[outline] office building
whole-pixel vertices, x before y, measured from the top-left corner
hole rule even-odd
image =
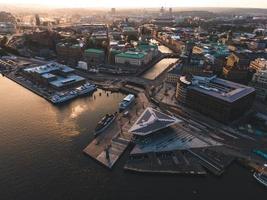
[[[245,112],[249,110],[253,103],[255,95],[255,90],[254,88],[243,85],[218,78],[215,76],[206,77],[194,76],[181,76],[177,85],[176,96],[177,100],[181,103],[186,105],[191,108],[216,120],[226,123],[232,122],[242,116]]]

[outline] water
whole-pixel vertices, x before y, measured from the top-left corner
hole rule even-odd
[[[0,200],[29,200],[36,199],[40,200],[77,199],[131,199],[187,199],[231,199],[235,197],[239,199],[266,199],[267,190],[256,182],[249,171],[235,164],[220,178],[209,175],[205,177],[194,177],[167,175],[148,175],[134,174],[123,171],[122,167],[126,159],[126,154],[115,166],[114,170],[110,171],[101,166],[81,152],[93,138],[91,133],[100,117],[109,112],[114,112],[117,108],[118,102],[125,96],[117,93],[111,94],[107,97],[103,91],[101,97],[97,94],[101,91],[95,92],[96,98],[88,97],[77,99],[68,104],[57,107],[20,86],[5,78],[0,76]]]
[[[171,64],[177,61],[177,59],[173,58],[166,58],[157,63],[144,74],[143,77],[150,80],[154,80],[156,78]],[[161,51],[163,53],[172,53],[173,51],[167,47],[163,45],[159,45],[161,46],[158,46],[160,52]],[[155,44],[159,44],[156,40],[152,39],[151,38],[150,42]]]
[[[163,45],[159,45],[161,46],[158,46],[160,52],[161,51],[163,53],[173,53],[173,51],[169,48]],[[155,44],[159,44],[160,43],[155,40],[156,39],[151,39],[150,42]]]
[[[147,79],[153,80],[159,76],[165,69],[167,69],[170,64],[174,63],[179,59],[173,58],[167,58],[163,59],[157,63],[144,74],[143,77]]]

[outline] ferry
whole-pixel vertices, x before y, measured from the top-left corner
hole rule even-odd
[[[94,135],[95,137],[101,133],[113,123],[116,117],[116,114],[108,114],[100,120],[97,125],[95,129]]]
[[[89,94],[94,91],[96,90],[96,86],[93,84],[87,83],[77,88],[76,89],[78,95],[84,95]]]
[[[264,174],[263,172],[265,167],[267,167],[267,164],[265,164],[264,167],[263,167],[261,172],[254,172],[253,177],[260,183],[267,187],[267,174]]]
[[[51,97],[51,101],[55,104],[58,104],[66,102],[70,100],[79,96],[85,95],[90,93],[96,90],[96,86],[93,84],[87,83],[69,92],[65,93],[58,93]]]
[[[72,92],[65,94],[57,94],[53,96],[52,95],[51,101],[55,104],[63,103],[72,99],[76,97],[77,95],[77,93],[73,91]]]
[[[130,94],[124,98],[120,103],[119,106],[119,110],[122,111],[126,109],[128,107],[134,102],[135,98],[136,97],[132,94]]]

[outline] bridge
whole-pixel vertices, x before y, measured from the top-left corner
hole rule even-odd
[[[175,52],[171,53],[162,53],[163,57],[166,58],[180,58],[180,54],[178,53],[173,53]]]

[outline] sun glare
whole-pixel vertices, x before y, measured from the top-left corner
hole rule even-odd
[[[87,7],[127,7],[125,8],[134,7],[157,7],[161,6],[170,7],[258,7],[260,8],[267,7],[267,1],[259,0],[249,1],[251,0],[194,0],[188,1],[166,0],[109,0],[53,0],[45,0],[47,1],[39,0],[9,0],[8,3],[16,4],[39,4],[51,7],[80,7],[78,8]],[[0,0],[0,3],[6,3],[8,2],[4,0]]]

